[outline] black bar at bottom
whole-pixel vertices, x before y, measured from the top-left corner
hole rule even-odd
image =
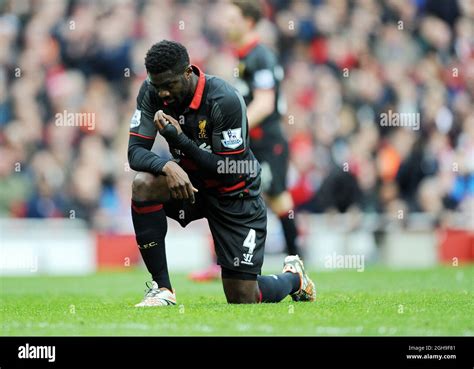
[[[474,368],[473,337],[194,337],[0,337],[0,369],[21,368],[199,368],[363,368],[431,368]]]

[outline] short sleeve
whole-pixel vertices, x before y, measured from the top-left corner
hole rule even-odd
[[[276,61],[274,55],[270,53],[263,49],[260,50],[263,50],[256,55],[256,60],[254,60],[253,73],[252,84],[255,89],[271,89],[275,87],[276,83],[275,73]]]

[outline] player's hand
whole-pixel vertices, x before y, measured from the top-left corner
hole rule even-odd
[[[171,197],[175,199],[183,199],[188,200],[188,198],[193,205],[195,201],[194,193],[199,191],[195,188],[194,188],[187,174],[176,162],[172,161],[168,161],[163,168],[163,171],[166,175],[167,184],[171,194]]]
[[[182,132],[180,125],[177,120],[169,115],[165,114],[162,110],[155,112],[154,121],[160,133],[168,142],[172,142],[177,139],[177,138]]]

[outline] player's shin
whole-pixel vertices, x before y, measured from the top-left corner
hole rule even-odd
[[[167,231],[167,224],[166,215],[161,203],[154,201],[136,201],[132,200],[132,218],[136,236],[136,240],[141,254],[147,268],[152,277],[153,281],[157,283],[159,287],[165,287],[172,291],[167,265],[165,246],[165,238]]]
[[[291,195],[288,191],[286,191],[275,197],[270,197],[268,198],[270,206],[272,209],[278,216],[280,220],[286,244],[286,250],[288,255],[302,255],[302,251],[298,244],[298,233],[295,218],[294,204]]]
[[[298,234],[295,220],[293,217],[289,217],[286,213],[282,216],[280,216],[280,220],[282,227],[286,243],[287,251],[286,249],[288,255],[295,255],[299,254],[301,257],[301,250],[298,244]]]

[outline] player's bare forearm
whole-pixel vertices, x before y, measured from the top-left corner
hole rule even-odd
[[[249,128],[251,129],[259,125],[267,117],[272,114],[274,109],[275,99],[275,91],[272,89],[265,90],[256,90],[252,102],[248,106],[247,111],[247,115],[249,124]]]

